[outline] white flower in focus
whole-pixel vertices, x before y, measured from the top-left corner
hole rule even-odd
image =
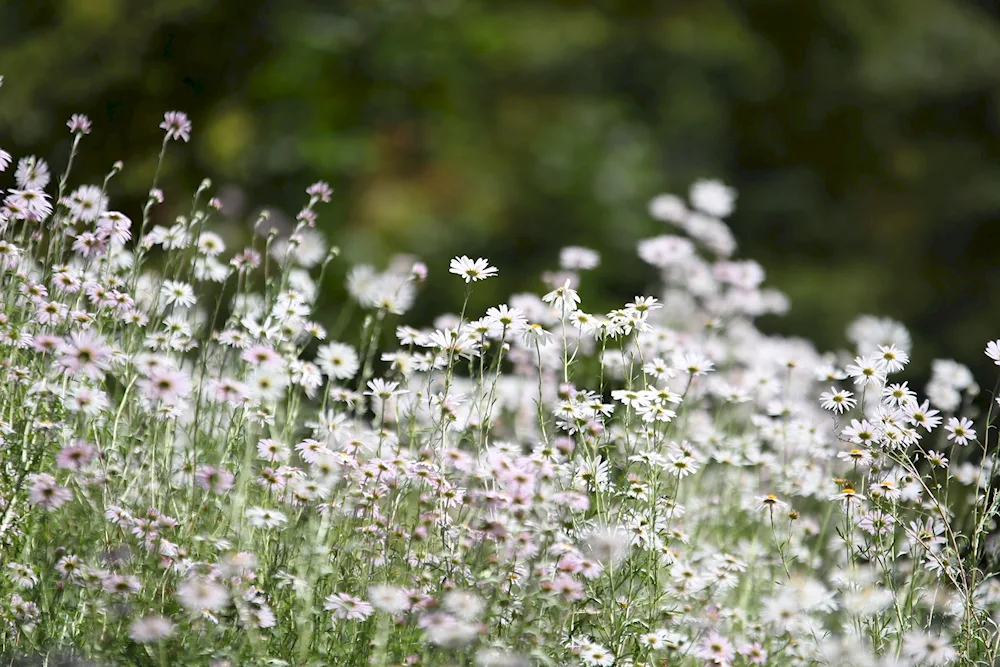
[[[965,417],[959,418],[951,417],[945,427],[945,429],[949,434],[946,439],[953,440],[957,445],[966,446],[968,442],[976,440],[976,431],[972,428],[975,423]]]
[[[163,284],[160,291],[160,295],[166,305],[176,305],[181,308],[188,308],[196,303],[196,299],[194,295],[194,291],[191,285],[180,281],[166,280]]]
[[[823,409],[832,411],[838,414],[842,414],[846,411],[855,408],[857,401],[853,397],[854,393],[844,390],[838,390],[832,386],[830,392],[825,392],[820,395],[821,405]]]
[[[995,365],[1000,366],[1000,339],[988,342],[985,351],[986,356],[994,361]]]
[[[849,376],[854,378],[855,384],[860,386],[884,384],[886,377],[886,365],[884,361],[873,356],[871,357],[859,357],[855,358],[854,363],[847,366],[845,370]]]
[[[165,113],[163,122],[158,126],[166,132],[165,140],[175,140],[180,139],[187,143],[190,139],[190,132],[192,128],[192,124],[185,113],[177,111],[171,111]]]
[[[463,278],[467,284],[468,283],[485,279],[497,275],[498,270],[494,267],[490,266],[487,259],[481,258],[473,260],[467,256],[463,256],[452,259],[450,263],[450,272]]]

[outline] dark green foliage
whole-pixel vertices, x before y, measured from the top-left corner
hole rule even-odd
[[[99,174],[119,158],[127,165],[111,194],[138,210],[154,169],[161,113],[174,108],[188,112],[195,125],[192,151],[170,150],[166,194],[189,192],[208,174],[234,213],[231,243],[245,234],[253,211],[266,204],[293,216],[307,184],[323,177],[338,190],[335,202],[320,220],[350,261],[385,261],[388,251],[419,253],[432,269],[425,313],[460,301],[462,285],[445,274],[449,256],[489,256],[502,275],[477,292],[473,309],[494,304],[515,291],[537,286],[537,273],[553,266],[561,245],[586,245],[603,251],[606,263],[584,283],[585,306],[597,311],[643,291],[650,275],[632,259],[636,240],[663,230],[645,215],[646,200],[660,191],[682,192],[695,177],[716,176],[737,187],[741,196],[732,222],[744,256],[760,260],[794,306],[788,319],[770,324],[830,347],[843,343],[843,328],[859,311],[890,315],[911,326],[919,359],[955,356],[985,372],[981,343],[998,335],[1000,304],[1000,111],[1000,24],[995,3],[952,0],[845,0],[737,2],[718,0],[601,1],[391,0],[320,1],[198,0],[10,0],[0,4],[0,70],[7,78],[0,96],[0,145],[19,156],[52,145],[51,127],[78,111],[96,121],[78,173]],[[66,145],[45,156],[61,170]]]

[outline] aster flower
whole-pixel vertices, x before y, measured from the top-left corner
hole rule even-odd
[[[841,432],[841,437],[846,439],[853,443],[868,446],[880,440],[874,426],[866,420],[859,421],[854,418],[849,426]]]
[[[909,361],[909,356],[905,351],[898,349],[894,343],[889,345],[879,345],[877,356],[885,365],[885,372],[888,374],[897,372],[902,370]]]
[[[756,510],[765,510],[772,512],[777,509],[787,507],[787,503],[781,500],[775,494],[768,494],[757,498]]]
[[[163,122],[158,126],[166,132],[165,136],[166,140],[175,140],[180,139],[187,143],[190,139],[190,133],[192,126],[190,121],[185,113],[177,111],[172,111],[165,113]]]
[[[709,359],[703,355],[696,353],[688,353],[686,354],[679,354],[674,360],[674,367],[679,370],[687,373],[692,376],[704,375],[714,370],[714,363]]]
[[[78,440],[72,444],[62,448],[56,457],[56,466],[62,469],[79,470],[92,461],[96,453],[95,447],[86,441]]]
[[[79,114],[73,114],[67,124],[68,127],[71,134],[86,135],[90,133],[91,129],[91,122],[86,116]]]
[[[858,504],[864,500],[864,496],[858,493],[853,486],[845,486],[841,489],[840,493],[830,496],[830,500],[840,500],[847,504],[853,503]]]
[[[931,409],[929,402],[926,400],[920,404],[913,403],[904,407],[904,412],[908,421],[915,426],[920,426],[929,432],[941,424],[942,419],[939,415],[939,410]]]
[[[615,660],[614,654],[602,645],[592,642],[588,642],[579,648],[579,656],[582,662],[589,667],[609,667],[614,664]]]
[[[906,382],[901,383],[894,383],[883,388],[882,393],[882,398],[884,402],[891,406],[899,408],[903,408],[911,403],[916,403],[916,394],[908,387]]]
[[[220,495],[228,491],[233,487],[234,479],[234,475],[229,471],[212,466],[202,466],[195,472],[195,481],[198,486],[216,495]]]
[[[577,292],[570,286],[571,282],[568,278],[562,286],[548,293],[542,297],[543,302],[550,304],[556,310],[560,312],[574,311],[581,300]]]
[[[38,473],[27,476],[30,485],[28,501],[31,505],[36,506],[48,511],[55,511],[73,499],[73,493],[68,489],[59,485],[54,477],[45,473]]]
[[[357,621],[363,621],[375,611],[372,605],[358,598],[345,593],[337,593],[327,597],[324,604],[324,609],[332,612],[335,619],[339,619]]]
[[[50,182],[50,173],[46,162],[34,156],[27,156],[19,160],[17,168],[15,172],[15,179],[19,188],[25,190],[33,190],[42,191]]]
[[[973,429],[974,423],[965,417],[959,418],[951,417],[945,427],[945,429],[948,433],[947,439],[953,441],[958,445],[965,446],[971,441],[976,440],[976,431]]]
[[[95,222],[105,212],[108,202],[108,198],[100,187],[92,185],[86,185],[78,188],[71,193],[66,201],[70,214],[75,220],[83,222]]]
[[[825,392],[820,395],[821,405],[823,409],[832,411],[838,414],[843,414],[845,411],[853,409],[857,403],[852,392],[844,390],[839,390],[835,387],[831,387],[829,392]]]
[[[995,365],[1000,366],[1000,339],[999,339],[988,342],[985,351],[987,357],[994,361]]]
[[[348,379],[354,376],[360,368],[360,362],[357,354],[352,346],[338,342],[332,342],[318,347],[316,358],[316,363],[330,379]]]
[[[730,664],[736,653],[735,649],[730,642],[716,631],[712,631],[696,646],[694,655],[706,661],[710,664],[723,665]]]
[[[867,385],[871,385],[875,386],[884,384],[886,371],[886,363],[880,359],[873,357],[856,357],[853,364],[849,364],[845,369],[848,375],[854,378],[855,384],[860,386]]]
[[[490,332],[492,336],[499,336],[503,334],[514,336],[521,334],[528,325],[527,319],[522,311],[516,308],[512,308],[505,304],[501,304],[498,306],[489,308],[486,312],[484,319],[490,328]]]
[[[956,661],[958,657],[957,651],[950,645],[950,636],[946,633],[936,636],[921,630],[914,630],[906,633],[903,639],[903,652],[911,664],[916,664],[938,666],[949,665]]]
[[[892,516],[880,510],[871,510],[858,519],[858,527],[872,535],[885,535],[892,531],[895,520]]]
[[[449,272],[455,274],[464,279],[466,283],[483,280],[497,275],[498,270],[494,267],[490,266],[488,259],[480,258],[473,260],[465,255],[451,259]]]
[[[163,367],[151,369],[147,377],[140,379],[137,384],[144,397],[150,401],[174,404],[185,397],[192,391],[193,385],[189,376],[184,372],[177,369]]]
[[[268,529],[279,527],[287,523],[287,518],[285,514],[279,511],[267,508],[257,507],[247,508],[246,515],[249,524],[256,528]]]
[[[112,574],[105,577],[102,583],[103,591],[124,597],[129,597],[137,594],[141,589],[141,583],[137,576],[127,575]]]
[[[106,343],[105,339],[95,332],[86,331],[73,331],[60,348],[57,363],[69,374],[80,374],[91,379],[100,379],[111,367],[111,349]]]
[[[388,382],[381,378],[376,378],[367,382],[368,391],[364,392],[364,395],[375,397],[383,400],[387,400],[395,396],[407,393],[407,390],[398,390],[399,384],[396,382]]]
[[[166,280],[161,287],[160,296],[163,301],[166,305],[175,305],[181,308],[187,308],[194,305],[196,301],[193,288],[190,284],[179,281],[170,280]]]

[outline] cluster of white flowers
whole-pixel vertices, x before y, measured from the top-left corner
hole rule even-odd
[[[763,335],[753,319],[788,308],[756,262],[734,259],[735,239],[723,219],[735,211],[735,192],[716,181],[698,181],[687,198],[659,195],[649,211],[673,230],[637,242],[638,256],[660,273],[654,292],[605,313],[587,312],[579,275],[601,263],[596,250],[567,246],[541,294],[517,294],[481,313],[444,314],[424,330],[396,321],[412,307],[430,269],[411,257],[395,258],[384,272],[368,265],[348,268],[347,293],[365,320],[359,335],[345,328],[342,312],[326,312],[316,275],[338,256],[314,228],[318,207],[333,195],[327,184],[315,183],[290,235],[257,236],[227,260],[223,238],[209,229],[221,206],[203,183],[193,213],[168,221],[158,183],[136,219],[109,209],[108,178],[74,188],[68,168],[53,190],[45,161],[20,157],[0,209],[0,655],[59,650],[115,664],[251,665],[704,666],[871,666],[996,664],[1000,593],[993,569],[998,510],[995,404],[984,399],[967,366],[939,359],[923,398],[903,379],[913,346],[902,324],[865,315],[849,327],[850,351],[822,354],[806,341]],[[500,273],[487,259],[461,256],[448,267],[469,292]],[[173,111],[163,119],[164,144],[191,139],[192,123]],[[72,118],[73,155],[91,128],[85,117]],[[988,343],[985,356],[1000,365],[999,340]],[[399,345],[380,348],[385,331],[394,331]],[[15,160],[0,149],[0,173]]]

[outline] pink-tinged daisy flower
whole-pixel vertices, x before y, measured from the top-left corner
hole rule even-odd
[[[694,655],[707,661],[711,664],[720,665],[729,665],[735,656],[735,649],[727,639],[716,632],[712,630],[697,646],[695,650]]]
[[[331,611],[336,619],[363,621],[373,613],[374,609],[372,605],[356,597],[343,593],[337,593],[327,597],[324,604],[324,609]]]
[[[69,339],[64,342],[60,350],[60,356],[57,362],[66,372],[72,375],[79,374],[95,380],[102,378],[111,366],[111,356],[112,350],[100,335],[87,330],[71,332]]]
[[[91,132],[91,122],[86,115],[79,114],[73,114],[67,124],[68,127],[71,134],[86,135]]]
[[[280,366],[282,361],[281,357],[273,348],[263,345],[257,345],[244,350],[240,358],[254,366]]]
[[[233,487],[234,479],[234,475],[228,471],[211,466],[202,466],[195,474],[195,481],[198,486],[212,493],[220,495],[228,491]]]
[[[169,368],[153,368],[147,377],[142,379],[137,383],[142,394],[146,399],[152,402],[174,403],[188,395],[192,389],[192,382],[187,374],[177,369]]]
[[[54,477],[45,473],[30,475],[28,479],[31,485],[29,492],[29,504],[49,511],[53,511],[61,507],[71,500],[73,496],[72,492],[68,489],[59,485]]]
[[[739,649],[739,653],[743,656],[748,664],[755,665],[766,665],[768,653],[759,642],[754,642],[745,645]]]
[[[252,527],[265,529],[276,528],[281,526],[288,522],[285,514],[279,511],[273,509],[260,507],[251,507],[246,510],[246,515],[248,522]]]
[[[4,204],[11,212],[14,218],[33,221],[39,221],[47,219],[53,209],[48,195],[40,190],[28,189],[22,190],[10,189],[7,196],[4,200]]]
[[[66,204],[73,219],[82,222],[95,222],[107,208],[108,200],[101,187],[90,185],[86,185],[78,188],[66,198],[60,202]]]
[[[171,111],[165,113],[163,122],[158,126],[165,131],[167,140],[175,140],[179,139],[185,142],[189,142],[192,125],[185,113],[177,111]]]
[[[42,354],[55,352],[61,348],[63,341],[59,336],[48,334],[38,334],[32,338],[32,349]]]
[[[217,402],[226,403],[231,406],[236,407],[243,404],[249,400],[250,392],[245,384],[233,378],[224,378],[211,381],[209,385],[209,393]]]
[[[321,202],[325,203],[330,201],[333,194],[333,190],[327,182],[319,181],[309,186],[306,191],[307,194]]]
[[[34,156],[27,156],[19,160],[17,168],[15,172],[15,179],[20,189],[29,190],[43,190],[49,183],[51,178],[48,166],[46,162]]]
[[[105,577],[102,582],[102,586],[104,591],[122,596],[127,597],[137,594],[141,589],[141,583],[137,576],[112,574]]]
[[[65,305],[56,301],[43,301],[38,304],[36,311],[36,322],[44,326],[60,324],[65,319],[68,314],[68,307]]]
[[[56,456],[56,466],[62,469],[79,470],[88,464],[94,458],[96,451],[94,446],[82,440],[78,440],[72,444],[64,446]]]

